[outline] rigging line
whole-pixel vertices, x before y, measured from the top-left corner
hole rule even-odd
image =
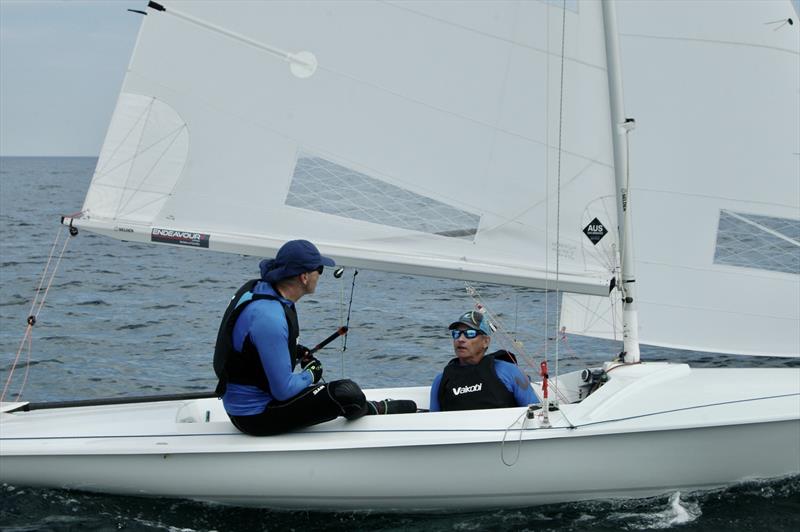
[[[551,84],[550,67],[551,54],[550,49],[550,16],[551,6],[547,3],[545,16],[546,20],[546,31],[547,47],[546,54],[545,127],[545,177],[544,181],[545,191],[544,197],[545,217],[545,282],[544,305],[544,351],[543,358],[546,363],[549,351],[548,334],[549,328],[550,272],[549,268],[550,262],[550,233],[549,229],[550,219],[550,182],[551,170],[550,159],[551,155],[550,144],[550,88]]]
[[[56,232],[56,236],[51,247],[47,262],[44,269],[38,286],[35,292],[31,307],[28,313],[29,317],[33,315],[34,308],[36,307],[37,300],[41,292],[44,281],[50,266],[55,249],[60,238],[64,231],[63,226]]]
[[[566,0],[562,1],[561,54],[559,107],[558,132],[557,179],[557,191],[556,234],[556,298],[555,302],[556,306],[556,335],[558,332],[558,323],[560,320],[560,295],[559,284],[560,262],[560,218],[561,196],[562,147],[563,141],[563,109],[565,88],[564,83],[565,61],[564,62],[565,46],[566,14]],[[556,384],[554,388],[558,397],[559,355],[559,343],[557,340],[556,344],[555,361],[556,365],[555,370],[555,378]]]
[[[25,365],[25,370],[22,381],[16,396],[16,400],[18,403],[21,399],[28,377],[30,369],[32,352],[32,334],[27,335],[28,339],[27,346],[27,353]]]
[[[0,396],[0,401],[1,403],[4,399],[11,382],[15,370],[19,361],[20,356],[27,340],[31,337],[32,323],[28,323],[24,334],[14,360],[9,369],[9,373],[6,380],[2,393]]]
[[[483,300],[476,288],[467,281],[465,281],[467,293],[472,297],[474,302],[484,310],[491,323],[495,326],[500,342],[511,347],[514,354],[519,354],[525,363],[532,368],[535,368],[535,360],[539,353],[538,351],[528,356],[521,341],[515,340],[498,316],[493,313],[489,310],[488,306],[484,304]],[[568,403],[566,395],[557,388],[553,379],[548,379],[548,383],[553,387],[553,391],[563,403]],[[567,340],[564,340],[565,345]]]
[[[501,460],[504,465],[510,467],[516,464],[520,455],[522,438],[526,423],[528,419],[528,410],[525,410],[522,414],[509,425],[504,432],[501,440],[500,453]],[[520,420],[522,418],[522,422],[518,432],[519,436],[517,442],[516,453],[513,459],[510,463],[505,460],[505,445],[507,436],[509,432]]]
[[[350,300],[349,300],[347,316],[345,326],[348,332],[344,336],[343,344],[342,348],[342,352],[346,351],[347,347],[347,340],[349,333],[349,326],[351,314],[352,306],[355,284],[356,276],[358,275],[358,271],[359,270],[355,269],[353,274],[351,288]]]
[[[512,352],[518,352],[531,367],[535,367],[534,360],[525,353],[523,344],[514,338],[500,318],[489,309],[477,289],[467,281],[465,281],[466,290],[477,306],[479,306],[486,314],[490,322],[499,334],[499,341],[512,347]]]
[[[50,276],[43,294],[41,293],[45,278],[48,274],[56,246],[59,241],[64,228],[60,228],[57,233],[52,247],[41,279],[36,291],[32,305],[27,320],[27,326],[21,342],[13,362],[11,365],[0,399],[1,402],[5,397],[13,377],[14,372],[19,362],[20,356],[26,344],[28,345],[28,360],[26,366],[26,370],[23,382],[17,394],[17,401],[21,396],[26,382],[30,364],[30,358],[32,343],[32,329],[40,312],[46,300],[47,295],[54,279],[70,238],[66,237],[57,260],[51,271],[49,272]],[[36,308],[40,293],[41,297],[38,308]]]
[[[46,288],[34,317],[38,317],[43,307],[48,293],[56,274],[61,261],[66,250],[66,248],[71,238],[66,238],[62,248],[55,265],[52,271]]]
[[[47,262],[44,269],[38,285],[35,291],[33,300],[27,318],[27,326],[14,360],[10,367],[8,376],[1,395],[0,396],[0,402],[4,399],[8,389],[21,354],[27,340],[29,340],[35,320],[34,310],[36,307],[39,297],[42,292],[42,288],[53,258],[54,252],[64,230],[63,226],[56,232],[56,236],[51,247]]]
[[[339,322],[340,327],[344,326],[344,280],[343,276],[339,276]],[[341,378],[344,378],[345,374],[345,358],[344,351],[342,348],[341,353]],[[346,340],[346,334],[344,339],[342,340],[343,344]]]

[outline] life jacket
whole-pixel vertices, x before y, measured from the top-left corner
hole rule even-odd
[[[485,355],[477,365],[462,365],[457,357],[452,359],[445,368],[440,383],[438,391],[438,397],[441,410],[446,411],[511,407],[517,406],[514,395],[497,376],[495,369],[495,360],[503,360],[516,364],[516,357],[505,350]]]
[[[255,279],[247,282],[239,288],[226,309],[220,324],[214,352],[214,369],[219,381],[215,391],[219,398],[225,393],[227,382],[255,386],[264,391],[271,394],[268,380],[257,349],[250,339],[249,335],[245,338],[241,352],[237,351],[233,344],[233,331],[237,320],[246,307],[252,302],[263,299],[280,300],[276,296],[269,294],[253,294],[251,299],[236,306],[245,294],[252,291],[260,279]],[[299,335],[299,326],[295,307],[281,304],[288,326],[288,349],[292,369],[297,365],[297,339]]]

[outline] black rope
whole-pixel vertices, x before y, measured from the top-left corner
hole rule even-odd
[[[342,348],[342,352],[345,352],[347,348],[347,340],[349,333],[350,328],[349,328],[352,306],[355,284],[356,277],[358,274],[358,269],[354,270],[351,287],[351,293],[348,308],[347,316],[346,320],[345,327],[348,332],[344,334],[344,339]]]

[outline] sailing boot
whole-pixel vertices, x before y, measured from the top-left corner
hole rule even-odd
[[[417,404],[412,400],[401,400],[385,399],[381,401],[368,401],[368,415],[401,414],[399,413],[415,413],[417,410]]]

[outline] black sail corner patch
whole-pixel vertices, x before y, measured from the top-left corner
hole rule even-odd
[[[608,232],[608,231],[596,217],[583,229],[584,234],[592,241],[595,246]]]

